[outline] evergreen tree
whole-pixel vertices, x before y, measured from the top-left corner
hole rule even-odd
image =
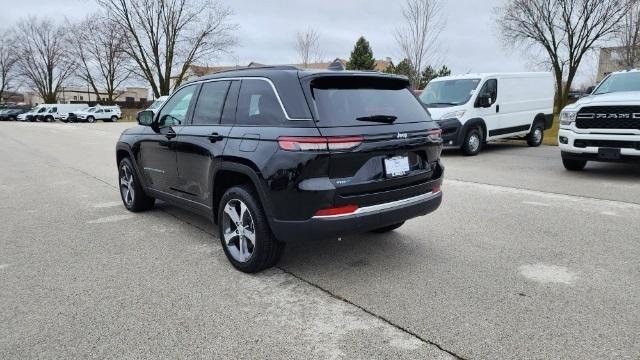
[[[403,75],[411,79],[415,73],[415,71],[411,63],[408,59],[404,58],[395,68],[395,72],[394,73],[398,75]]]
[[[420,89],[424,89],[429,82],[434,79],[440,77],[448,76],[452,73],[450,69],[445,65],[436,71],[430,64],[423,70],[420,81]]]
[[[356,43],[352,52],[351,53],[349,61],[347,65],[347,70],[374,70],[375,66],[375,59],[369,43],[364,37],[360,37]]]

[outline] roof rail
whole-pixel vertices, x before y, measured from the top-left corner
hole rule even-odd
[[[264,66],[244,67],[240,67],[222,70],[206,75],[211,75],[223,73],[236,71],[257,70],[302,70],[296,66],[292,65],[266,65]]]

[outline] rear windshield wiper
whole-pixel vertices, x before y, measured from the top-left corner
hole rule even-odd
[[[362,121],[379,122],[384,123],[391,124],[397,120],[397,116],[389,115],[370,115],[372,116],[359,117],[355,120]]]

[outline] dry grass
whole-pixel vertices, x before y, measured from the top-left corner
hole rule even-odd
[[[554,116],[553,124],[551,128],[545,131],[545,135],[544,137],[543,144],[546,145],[557,146],[558,144],[557,139],[558,141],[559,123],[559,118],[558,116]]]

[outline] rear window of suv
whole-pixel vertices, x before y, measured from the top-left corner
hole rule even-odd
[[[428,113],[403,80],[378,77],[326,77],[315,79],[311,82],[311,87],[315,110],[319,126],[323,127],[344,126],[357,126],[421,122],[430,120]]]

